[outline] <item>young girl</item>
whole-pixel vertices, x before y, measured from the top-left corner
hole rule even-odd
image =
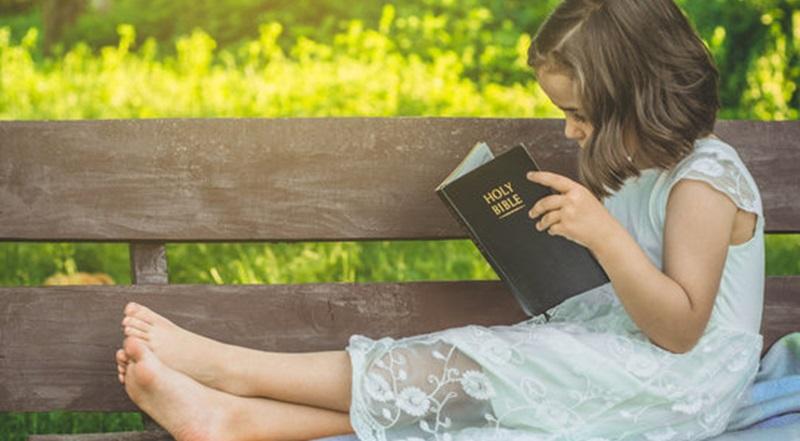
[[[580,183],[546,171],[529,175],[530,180],[552,187],[558,193],[539,200],[529,212],[539,228],[589,247],[612,281],[549,310],[550,320],[537,316],[512,326],[469,326],[400,339],[352,336],[346,350],[300,354],[268,353],[222,344],[182,329],[142,305],[128,304],[124,312],[125,348],[118,351],[119,378],[134,401],[179,440],[306,439],[355,432],[361,440],[701,440],[723,432],[739,398],[757,371],[762,342],[759,334],[764,276],[763,216],[758,187],[734,149],[711,133],[718,108],[717,73],[709,53],[673,0],[565,0],[546,20],[529,48],[529,61],[545,94],[566,114],[565,135],[580,144]]]

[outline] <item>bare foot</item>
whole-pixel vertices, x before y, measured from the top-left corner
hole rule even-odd
[[[126,372],[127,365],[129,360],[123,349],[118,349],[115,355],[116,360],[117,364],[118,376],[120,383],[124,384],[124,380]]]
[[[124,310],[125,316],[122,322],[125,335],[143,340],[148,348],[163,362],[171,368],[179,371],[206,385],[235,394],[243,394],[230,380],[234,376],[227,372],[234,347],[188,331],[176,325],[171,321],[142,305],[131,302],[127,304]],[[118,353],[118,365],[120,362],[120,357]],[[124,352],[121,357],[124,363]]]
[[[214,441],[226,439],[230,433],[230,423],[231,401],[221,392],[210,389],[196,382],[187,376],[164,365],[142,340],[134,338],[125,338],[123,352],[126,359],[123,380],[127,394],[138,406],[179,441]]]

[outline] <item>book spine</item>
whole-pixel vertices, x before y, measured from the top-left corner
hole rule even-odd
[[[471,227],[460,213],[451,202],[444,189],[436,191],[436,192],[444,202],[454,217],[466,230],[470,238],[484,258],[488,262],[495,272],[511,289],[513,295],[519,300],[518,289],[515,287],[513,282],[508,276],[500,267],[493,256],[486,247],[480,240]],[[526,310],[525,312],[531,316],[530,312]]]

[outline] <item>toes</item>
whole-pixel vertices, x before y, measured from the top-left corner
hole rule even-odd
[[[127,303],[124,309],[124,314],[126,315],[130,315],[134,314],[137,309],[141,306],[133,302],[128,302],[130,303]]]
[[[116,351],[115,357],[117,362],[118,378],[121,384],[124,384],[124,378],[128,361],[128,358],[123,349],[120,349]]]
[[[116,356],[117,363],[123,365],[127,364],[128,360],[128,358],[123,349],[118,349],[116,352],[115,356]]]
[[[128,337],[124,339],[123,345],[124,351],[128,357],[130,361],[134,362],[138,362],[142,360],[146,353],[147,349],[145,346],[144,341],[138,338]]]
[[[141,330],[128,326],[124,327],[124,334],[129,337],[135,337],[145,341],[149,341],[149,334]]]
[[[151,324],[133,316],[127,316],[121,322],[122,326],[125,326],[134,328],[144,332],[148,332],[152,326]]]
[[[151,325],[157,323],[161,316],[157,314],[148,308],[142,305],[135,303],[131,302],[125,307],[125,312],[126,316],[133,317],[140,320],[145,322]]]
[[[123,343],[123,347],[131,362],[126,368],[124,378],[126,389],[130,396],[131,391],[145,389],[152,387],[155,383],[159,374],[167,371],[168,369],[150,350],[143,341],[137,338],[127,337]],[[132,397],[136,403],[136,398]]]

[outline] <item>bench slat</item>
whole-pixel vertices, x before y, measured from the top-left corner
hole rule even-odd
[[[368,283],[364,284],[336,283],[290,285],[181,285],[22,287],[0,288],[0,316],[4,320],[0,348],[0,411],[87,410],[136,410],[117,381],[114,354],[122,339],[120,324],[124,304],[131,299],[152,307],[180,325],[199,333],[226,342],[258,349],[296,352],[343,349],[352,334],[401,337],[470,324],[491,325],[516,323],[527,318],[500,281],[461,281],[452,282]],[[800,316],[800,277],[768,277],[764,329],[767,345],[782,335],[798,330],[796,317]]]
[[[77,121],[2,121],[0,129],[0,240],[195,241],[254,241],[463,238],[467,236],[432,191],[478,140],[485,140],[499,152],[521,141],[528,142],[543,168],[576,178],[577,145],[563,138],[563,121],[548,119],[436,118],[300,118],[296,119],[172,119]],[[764,201],[767,232],[800,232],[800,205],[796,196],[800,183],[800,122],[720,121],[717,133],[737,148],[759,184]]]
[[[0,288],[0,317],[4,317],[0,341],[0,410],[33,411],[55,409],[86,410],[135,410],[116,378],[114,355],[122,340],[121,326],[122,310],[127,301],[133,300],[152,307],[182,326],[219,340],[253,348],[294,352],[343,349],[350,335],[359,333],[375,337],[413,335],[470,323],[489,324],[518,322],[526,318],[512,297],[499,282],[428,282],[357,284],[345,283],[286,285],[182,285],[30,287]]]

